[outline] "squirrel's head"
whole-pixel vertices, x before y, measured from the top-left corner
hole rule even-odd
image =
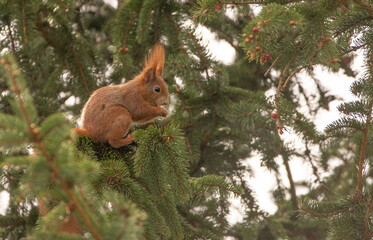
[[[164,47],[160,44],[156,44],[150,53],[148,58],[145,62],[145,66],[141,74],[141,78],[143,82],[143,97],[149,104],[154,106],[167,105],[169,101],[168,100],[168,88],[162,76],[163,69],[164,65],[165,57]]]

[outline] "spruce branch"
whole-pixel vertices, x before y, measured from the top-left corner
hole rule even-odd
[[[258,4],[266,4],[265,2],[261,1],[262,2],[254,1],[236,1],[238,2],[230,1],[219,1],[220,4],[233,5],[243,5]]]
[[[74,57],[74,59],[78,67],[81,77],[83,81],[83,84],[87,93],[90,94],[91,92],[88,85],[87,79],[84,72],[82,63],[80,61],[76,51],[70,39],[71,38],[67,38],[69,45],[70,50],[71,50]]]
[[[26,32],[26,23],[25,8],[25,4],[24,0],[22,0],[21,4],[22,18],[23,31],[24,41],[26,45],[28,44],[28,40]]]
[[[283,85],[281,89],[281,91],[282,93],[285,89],[289,81],[294,75],[298,73],[306,67],[304,66],[302,67],[300,67],[298,68],[290,74]]]
[[[266,77],[267,77],[269,73],[277,62],[281,56],[283,54],[280,54],[273,62],[264,75]]]
[[[26,221],[24,217],[16,216],[0,216],[0,227],[4,228],[7,227],[13,227],[25,225]]]
[[[222,1],[220,0],[219,2],[220,4],[231,5],[252,5],[257,4],[262,5],[260,4],[267,5],[268,3],[269,2],[261,1]],[[299,0],[298,1],[296,0],[290,0],[287,2],[282,4],[287,4],[297,2],[299,2]]]
[[[283,135],[283,126],[281,121],[280,108],[280,95],[282,83],[284,79],[284,77],[286,73],[290,67],[291,64],[294,60],[296,55],[294,54],[285,67],[280,76],[280,78],[277,89],[276,96],[276,108],[278,116],[277,120],[278,130],[281,136],[282,133]]]
[[[371,199],[368,203],[367,210],[365,216],[365,235],[367,236],[372,235],[372,232],[370,230],[371,221],[370,217],[371,211],[373,207],[373,200]]]
[[[13,35],[12,30],[10,27],[10,23],[8,23],[7,26],[8,28],[8,32],[9,38],[11,42],[11,47],[13,54],[13,55],[16,60],[16,52],[14,39]]]
[[[352,52],[354,52],[358,50],[367,46],[369,44],[363,44],[359,46],[355,46],[348,50],[339,54],[339,57],[341,57],[348,54]]]
[[[166,142],[163,143],[163,144],[166,150],[168,156],[170,160],[171,165],[174,173],[175,174],[183,193],[186,195],[188,195],[188,191],[185,188],[184,183],[183,185],[185,179],[182,178],[182,175],[181,177],[179,171],[176,161],[177,163],[177,159],[175,159],[174,155],[171,151],[170,147],[168,146]]]
[[[204,67],[206,75],[208,82],[210,82],[209,71],[208,73],[209,67],[208,62],[206,57],[204,53],[203,52],[203,48],[199,42],[191,32],[186,29],[185,30],[187,34],[197,47],[197,48],[199,52],[203,67]]]
[[[373,16],[373,4],[368,3],[366,0],[354,0],[354,2],[355,2],[361,6],[368,11],[369,14]]]
[[[136,17],[137,12],[133,12],[130,17],[126,25],[126,26],[124,34],[122,43],[122,47],[123,51],[121,51],[122,55],[122,56],[124,59],[124,53],[127,51],[125,51],[128,35],[129,30],[131,25],[133,22],[135,15]],[[123,63],[124,62],[123,59],[122,59]]]
[[[309,149],[308,144],[308,140],[305,145],[306,149],[305,154],[307,157],[311,165],[313,172],[313,173],[316,178],[317,182],[322,183],[321,179],[318,173],[318,169],[313,162],[313,160],[311,156],[311,151]]]
[[[290,189],[291,201],[294,209],[297,209],[298,205],[298,202],[296,193],[296,189],[292,174],[291,169],[289,163],[289,158],[286,153],[285,155],[283,152],[282,156],[284,165],[285,165],[286,170],[288,178],[290,185]]]
[[[331,217],[339,215],[345,212],[346,211],[339,211],[327,213],[322,213],[316,212],[307,208],[303,205],[299,205],[298,207],[303,211],[315,217]]]
[[[181,64],[175,61],[172,61],[171,64],[177,67],[192,71],[202,71],[205,69],[201,68],[193,67]]]
[[[370,108],[368,114],[367,112],[367,117],[364,129],[363,130],[363,136],[361,142],[358,165],[357,182],[357,190],[356,194],[359,194],[356,196],[358,200],[361,200],[362,189],[363,185],[362,183],[363,177],[363,170],[365,161],[365,157],[367,145],[368,133],[371,122],[373,104],[373,100],[371,100],[370,103]]]
[[[88,228],[91,232],[95,239],[102,240],[103,238],[94,226],[78,200],[71,189],[68,183],[61,176],[58,168],[54,160],[54,158],[48,151],[38,130],[32,122],[28,113],[27,113],[21,92],[21,90],[17,83],[16,76],[20,73],[13,69],[10,60],[1,59],[0,63],[4,65],[7,70],[11,80],[12,84],[12,90],[17,96],[18,102],[20,106],[23,115],[26,121],[27,126],[28,130],[32,137],[32,141],[37,147],[41,152],[50,166],[55,177],[60,183],[67,195],[69,199],[74,206],[78,211],[84,222]]]

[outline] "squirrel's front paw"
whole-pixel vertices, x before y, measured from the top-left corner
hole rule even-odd
[[[159,107],[159,114],[158,112],[159,116],[166,117],[167,117],[168,113],[169,112],[165,109],[161,107]]]

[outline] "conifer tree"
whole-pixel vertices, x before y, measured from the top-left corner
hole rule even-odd
[[[274,116],[280,136],[287,128],[301,135],[305,151],[300,155],[305,161],[309,161],[313,168],[317,184],[311,188],[309,193],[299,199],[292,196],[293,206],[297,206],[306,223],[313,222],[317,227],[307,224],[301,224],[294,221],[280,220],[287,233],[287,237],[297,239],[302,236],[308,239],[372,239],[370,166],[372,157],[369,145],[371,145],[372,91],[372,35],[371,31],[373,2],[369,1],[258,1],[207,1],[200,1],[196,11],[201,21],[209,21],[218,17],[216,13],[207,9],[217,8],[223,9],[230,5],[239,5],[262,4],[261,12],[241,30],[240,44],[245,50],[249,61],[268,65],[268,71],[275,69],[281,73],[275,82],[276,92],[273,102],[275,109]],[[293,91],[298,88],[308,102],[304,89],[295,76],[302,70],[312,74],[314,66],[321,65],[333,71],[344,68],[346,74],[354,75],[348,64],[357,50],[362,50],[365,60],[364,74],[351,85],[351,92],[358,97],[355,101],[341,104],[338,109],[344,117],[330,124],[323,133],[316,132],[313,123],[298,114],[296,109],[298,98]],[[319,177],[318,172],[321,167],[327,170],[328,164],[334,158],[342,160],[342,164],[334,169],[330,177],[323,179]],[[332,98],[328,98],[320,91],[318,107],[325,107]],[[280,234],[271,231],[265,238],[270,240]],[[282,156],[284,162],[296,152],[294,150]],[[281,207],[276,215],[279,217],[287,211]],[[321,227],[324,222],[329,222],[329,228]],[[321,85],[316,81],[319,90]]]
[[[0,217],[0,235],[6,239],[18,239],[26,236],[32,239],[222,239],[228,236],[238,239],[372,239],[371,225],[372,203],[371,189],[372,131],[372,32],[373,2],[366,0],[321,1],[287,0],[224,1],[220,0],[176,1],[169,0],[119,1],[117,9],[100,0],[68,1],[42,1],[6,0],[0,2],[0,110],[0,139],[1,189],[10,192],[10,204],[5,215]],[[116,150],[89,138],[73,136],[70,132],[90,94],[99,87],[128,81],[141,71],[144,58],[157,41],[166,46],[166,64],[163,74],[170,91],[170,118],[145,126],[134,126],[135,143]],[[365,73],[351,85],[351,90],[357,101],[340,104],[339,109],[344,116],[329,125],[324,133],[317,131],[313,121],[299,110],[304,101],[312,117],[322,108],[327,109],[335,97],[323,89],[322,83],[315,78],[316,98],[296,78],[300,72],[313,73],[313,67],[321,65],[332,71],[343,69],[347,75],[354,76],[349,64],[356,50],[363,50],[365,59]],[[276,176],[278,185],[273,194],[279,210],[272,216],[261,210],[250,186],[248,158],[254,155],[260,156],[261,165]],[[197,26],[206,27],[234,48],[236,56],[233,64],[227,66],[213,59],[196,31]],[[294,183],[290,161],[297,158],[312,166],[315,182]],[[244,220],[231,226],[227,219],[231,196],[239,197],[245,212]],[[299,135],[301,147],[294,149],[283,140],[284,131]],[[289,188],[282,182],[279,168],[285,166]],[[252,4],[262,5],[261,12],[255,17],[251,9]],[[310,190],[303,196],[297,194],[297,186],[306,186]],[[336,158],[342,164],[333,169],[328,166]],[[275,89],[274,96],[266,96],[266,90]],[[321,177],[322,172],[330,172],[329,177]]]

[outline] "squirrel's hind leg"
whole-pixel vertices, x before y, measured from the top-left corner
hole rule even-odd
[[[108,142],[112,147],[117,148],[127,145],[133,142],[133,134],[128,134],[124,139],[123,137],[127,134],[131,127],[132,123],[132,119],[130,114],[126,108],[120,107],[113,107],[111,110],[111,114],[113,121],[109,127],[107,133],[107,138]]]

